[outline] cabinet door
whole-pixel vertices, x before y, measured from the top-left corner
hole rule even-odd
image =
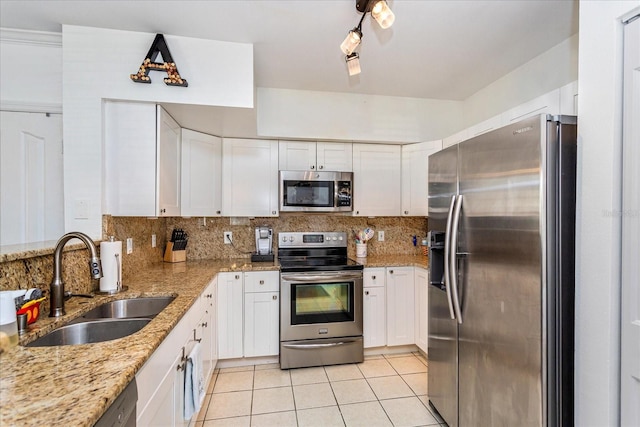
[[[353,158],[352,143],[317,142],[316,149],[316,161],[317,169],[323,171],[330,171],[351,172],[353,169]]]
[[[442,141],[443,145],[443,149],[448,147],[459,143],[467,139],[468,139],[468,129],[464,129],[450,136],[445,138]]]
[[[363,330],[364,348],[386,346],[386,331],[385,286],[369,287],[364,288],[363,309]]]
[[[170,368],[165,374],[148,405],[138,410],[137,421],[137,425],[146,426],[171,426],[184,425],[183,415],[184,377],[184,364],[182,360],[182,350],[174,359]],[[182,369],[177,369],[179,365]]]
[[[316,143],[307,141],[279,141],[279,170],[298,170],[302,171],[311,170],[315,170],[316,166]]]
[[[269,356],[278,355],[279,351],[279,292],[256,292],[256,293],[245,293],[245,320],[244,343],[244,357]]]
[[[243,282],[241,273],[220,273],[218,276],[218,296],[217,300],[218,316],[218,359],[239,358],[243,356]]]
[[[157,216],[156,209],[156,106],[152,104],[129,102],[109,102],[104,103],[105,155],[105,183],[106,213],[116,216]]]
[[[180,216],[181,143],[181,130],[178,124],[161,106],[157,106],[157,136],[158,140],[157,159],[157,163],[158,167],[156,172],[157,180],[157,190],[158,209],[157,216]]]
[[[223,138],[223,216],[261,216],[266,217],[278,215],[278,145],[277,141],[247,139],[235,139]]]
[[[433,141],[406,145],[402,146],[402,216],[428,216],[428,156],[442,149],[442,140]]]
[[[559,114],[566,115],[578,115],[578,81],[574,81],[560,88],[560,105]]]
[[[181,216],[221,216],[222,194],[222,140],[218,137],[186,129],[182,129],[181,202]]]
[[[368,144],[354,144],[353,149],[354,195],[354,216],[398,216],[401,211],[401,149],[399,145]]]
[[[420,349],[426,354],[428,351],[428,271],[425,269],[416,267],[414,276],[415,280],[415,342]]]
[[[413,344],[415,343],[415,316],[414,297],[415,299],[414,284],[414,271],[413,267],[388,267],[386,274],[387,302],[387,346]]]

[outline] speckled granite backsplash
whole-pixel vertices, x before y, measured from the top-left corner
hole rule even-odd
[[[277,218],[268,217],[245,220],[248,225],[231,225],[231,218],[207,218],[205,223],[202,218],[168,218],[165,239],[169,238],[172,228],[181,228],[189,234],[189,241],[187,252],[187,260],[206,259],[219,259],[248,257],[250,252],[255,251],[255,226],[266,225],[273,228],[274,236],[273,251],[277,252],[277,233],[285,231],[291,232],[314,231],[343,231],[348,233],[348,252],[350,257],[355,257],[355,245],[352,232],[369,227],[377,231],[382,229],[385,233],[385,241],[377,242],[377,235],[368,242],[368,255],[406,254],[415,255],[421,253],[420,238],[426,236],[427,219],[422,217],[391,217],[369,218],[314,214],[296,215],[283,215]],[[234,247],[223,242],[223,231],[232,231]],[[412,241],[412,235],[418,235],[418,246],[414,247]]]
[[[274,229],[274,252],[277,251],[277,233],[284,231],[344,231],[348,233],[348,252],[350,257],[355,257],[355,246],[352,231],[372,227],[376,232],[382,229],[385,233],[385,241],[377,242],[377,234],[368,244],[369,256],[384,255],[417,255],[421,253],[420,238],[426,235],[427,219],[420,217],[392,217],[368,218],[314,214],[297,215],[291,214],[275,218],[240,219],[245,225],[231,225],[231,218],[161,218],[153,219],[133,217],[112,217],[107,215],[103,216],[103,239],[113,236],[123,242],[123,281],[126,286],[127,278],[140,269],[162,260],[165,246],[174,228],[181,228],[189,234],[189,242],[186,253],[188,260],[246,258],[255,248],[255,226],[266,225]],[[38,288],[48,290],[53,274],[53,257],[51,253],[43,256],[30,256],[20,259],[0,263],[0,290]],[[66,290],[76,293],[90,293],[99,289],[99,281],[90,279],[87,266],[89,254],[82,244],[71,245],[63,256],[63,278]],[[234,246],[223,244],[223,231],[233,231]],[[132,254],[127,255],[125,241],[129,237],[133,238],[134,249]],[[157,243],[156,249],[151,247],[151,235],[156,233]],[[418,246],[413,247],[412,235],[418,235]],[[48,306],[44,305],[43,312],[48,311]]]

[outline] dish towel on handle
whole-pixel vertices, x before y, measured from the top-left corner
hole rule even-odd
[[[205,394],[205,381],[202,364],[201,345],[198,341],[189,354],[185,362],[184,401],[184,420],[190,420],[194,414],[198,413],[204,400]]]

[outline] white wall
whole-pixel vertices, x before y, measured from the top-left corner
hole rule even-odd
[[[65,229],[84,231],[94,238],[100,238],[102,233],[102,169],[103,165],[102,144],[102,99],[113,99],[240,107],[253,107],[253,47],[249,44],[233,43],[164,35],[180,74],[189,82],[189,87],[169,87],[162,82],[163,72],[150,72],[152,84],[138,84],[131,81],[129,75],[137,71],[154,39],[154,34],[63,25],[63,94]],[[76,206],[81,201],[88,206],[88,219],[76,219]]]
[[[257,88],[257,134],[264,137],[301,138],[340,140],[396,142],[418,142],[439,139],[454,132],[462,114],[462,101],[453,101],[327,92],[266,88]]]
[[[38,32],[7,29],[0,29],[0,36],[0,106],[2,110],[21,111],[62,112],[62,36],[58,33]]]
[[[472,95],[464,101],[464,116],[462,126],[457,131],[465,127],[473,125],[541,95],[558,88],[578,79],[578,35],[576,34],[536,57]]]
[[[640,1],[601,1],[589,0],[580,2],[579,69],[578,175],[576,281],[576,368],[575,372],[576,414],[575,426],[619,426],[620,288],[620,218],[612,213],[621,211],[621,171],[622,33],[621,15],[640,5]]]

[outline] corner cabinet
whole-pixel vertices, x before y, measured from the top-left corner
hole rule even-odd
[[[402,216],[428,216],[428,159],[430,155],[442,149],[442,140],[426,142],[405,145],[401,147],[402,153]]]
[[[181,179],[181,216],[205,216],[210,217],[221,216],[222,206],[222,140],[218,137],[182,128],[182,156]]]
[[[104,103],[105,179],[106,213],[116,216],[180,216],[181,146],[181,132],[178,123],[159,105],[130,102],[109,101]]]
[[[300,141],[279,141],[279,170],[294,170],[305,171],[309,170],[326,171],[335,171],[348,172],[352,171],[352,143]]]
[[[353,216],[399,216],[401,211],[401,145],[372,144],[353,144],[354,198]]]
[[[223,187],[222,196],[222,216],[269,217],[278,216],[279,212],[278,197],[278,142],[267,140],[222,138],[222,181]]]

